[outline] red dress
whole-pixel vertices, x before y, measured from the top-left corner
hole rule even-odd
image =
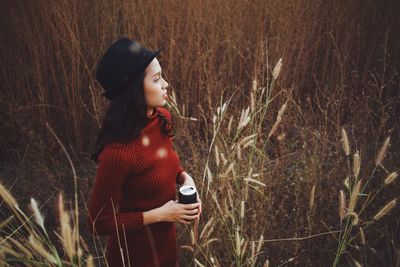
[[[161,130],[162,121],[156,114],[160,112],[171,122],[171,115],[168,110],[162,107],[157,107],[152,115],[148,120],[148,124],[143,128],[139,138],[127,144],[107,144],[99,156],[96,176],[90,197],[88,207],[89,213],[88,226],[94,235],[109,235],[106,248],[106,259],[110,267],[128,266],[149,267],[173,267],[178,266],[176,231],[175,222],[161,222],[143,225],[143,212],[161,206],[170,200],[176,200],[176,184],[182,184],[183,182],[179,175],[185,169],[180,165],[179,158],[172,145],[172,137],[164,136]],[[115,212],[114,217],[113,204]]]

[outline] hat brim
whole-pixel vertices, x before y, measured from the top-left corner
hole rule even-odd
[[[140,69],[143,69],[147,67],[152,61],[163,49],[164,48],[160,48],[160,49],[151,52],[150,56],[147,57],[147,58],[140,66],[133,70],[127,75],[126,80]],[[120,86],[119,85],[124,82],[125,79],[123,79],[116,83],[116,84],[113,88],[106,91],[101,94],[102,95],[108,99],[111,100],[115,99],[119,94],[121,90]]]

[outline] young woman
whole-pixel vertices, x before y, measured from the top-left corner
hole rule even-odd
[[[102,57],[97,67],[96,79],[106,91],[101,94],[110,100],[96,143],[96,148],[91,158],[97,163],[97,171],[88,206],[89,212],[88,226],[94,235],[109,236],[106,248],[106,261],[110,267],[127,266],[158,266],[163,267],[178,266],[178,259],[175,223],[189,224],[200,217],[201,211],[201,201],[198,196],[196,204],[181,204],[176,200],[176,184],[189,184],[196,188],[194,181],[180,164],[178,156],[172,146],[172,118],[170,112],[162,106],[166,105],[168,83],[162,78],[162,70],[156,56],[162,49],[155,52],[147,50],[137,42],[123,37],[113,44]]]

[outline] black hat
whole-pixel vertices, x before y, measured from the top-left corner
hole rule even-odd
[[[97,80],[105,90],[102,95],[111,100],[115,99],[124,89],[128,88],[129,83],[133,80],[138,71],[145,69],[148,64],[153,60],[162,49],[158,49],[157,51],[151,51],[142,46],[141,44],[136,41],[131,40],[125,37],[123,37],[111,45],[102,57],[97,65],[95,77]]]

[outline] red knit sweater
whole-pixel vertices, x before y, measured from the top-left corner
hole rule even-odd
[[[175,223],[169,222],[161,222],[143,225],[143,212],[161,206],[170,200],[176,200],[176,183],[183,184],[182,178],[178,175],[185,170],[180,164],[178,156],[172,147],[172,137],[164,136],[161,130],[162,119],[157,116],[160,111],[171,123],[171,115],[167,109],[162,107],[157,107],[140,134],[139,138],[127,144],[107,144],[99,156],[97,171],[89,202],[89,215],[88,226],[94,235],[109,235],[106,248],[106,259],[110,267],[127,266],[135,267],[158,266],[165,267],[178,266],[178,260]],[[118,226],[118,236],[116,226]],[[114,217],[113,204],[115,212]],[[121,253],[123,256],[123,265]],[[124,236],[125,231],[126,241]]]

